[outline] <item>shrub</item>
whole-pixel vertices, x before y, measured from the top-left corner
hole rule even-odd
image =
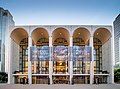
[[[8,79],[8,74],[4,72],[0,72],[0,83],[7,83]]]

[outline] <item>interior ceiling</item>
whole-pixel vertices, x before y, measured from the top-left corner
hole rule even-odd
[[[21,28],[16,28],[18,29],[13,30],[13,32],[12,32],[10,37],[18,44],[19,44],[22,39],[27,38],[28,38],[28,34],[25,30]]]
[[[70,37],[68,30],[67,30],[64,28],[58,28],[54,30],[52,34],[52,40],[53,38],[52,42],[53,42],[58,38],[62,38],[66,39],[69,44],[70,39],[69,41],[69,37]]]
[[[49,36],[47,30],[43,28],[39,28],[35,29],[32,33],[32,38],[35,44],[36,44],[39,39],[42,38],[48,38],[49,40]]]
[[[79,28],[75,30],[73,34],[73,38],[82,38],[83,39],[85,43],[89,40],[90,36],[90,33],[87,29],[83,28]]]
[[[96,30],[94,34],[94,37],[99,39],[102,43],[103,44],[111,38],[111,34],[110,31],[104,28],[100,28]]]

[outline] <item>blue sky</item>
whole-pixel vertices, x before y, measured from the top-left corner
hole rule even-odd
[[[8,9],[11,13],[13,15],[14,19],[16,25],[49,25],[47,24],[51,25],[55,24],[56,25],[68,25],[73,24],[73,25],[77,24],[82,25],[97,25],[95,24],[102,25],[112,25],[113,22],[115,18],[119,13],[120,15],[120,0],[0,0],[0,7],[3,7],[4,9]]]

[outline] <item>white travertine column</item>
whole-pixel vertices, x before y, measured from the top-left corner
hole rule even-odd
[[[12,57],[13,59],[12,54],[13,56],[12,52],[13,54],[12,50],[13,52],[12,47],[12,39],[10,37],[9,42],[9,48],[8,52],[9,50],[8,55],[9,55],[8,64],[9,62],[8,67],[8,84],[13,84],[14,82],[12,71]]]
[[[37,68],[36,68],[37,67],[37,61],[33,61],[34,64],[34,70],[33,70],[35,74],[37,73]],[[33,46],[36,47],[36,45]],[[36,78],[36,77],[35,77]],[[35,82],[36,82],[36,81]],[[36,83],[35,83],[36,84]]]
[[[69,72],[70,70],[70,84],[72,84],[73,72],[73,61],[70,59],[69,63],[70,62]],[[70,52],[71,50],[70,54],[70,58],[72,58],[72,50],[73,42],[73,38],[74,37],[70,36]]]
[[[50,84],[52,84],[52,79],[53,67],[52,54],[52,36],[49,36],[49,41],[50,53],[49,68],[49,74]]]
[[[32,84],[32,67],[31,69],[32,65],[32,64],[30,60],[30,48],[32,45],[32,40],[31,36],[29,36],[28,41],[28,78],[29,84]]]
[[[90,41],[91,53],[91,57],[90,70],[90,84],[93,84],[94,80],[94,49],[93,36],[90,37]]]
[[[111,58],[110,65],[111,63],[110,67],[111,71],[110,72],[110,83],[114,83],[114,62],[115,58],[114,45],[114,30],[112,31],[111,44]]]

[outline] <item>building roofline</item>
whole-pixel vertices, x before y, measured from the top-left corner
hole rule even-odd
[[[13,18],[13,17],[9,10],[5,9],[1,7],[0,6],[0,10],[2,10],[6,12]]]
[[[23,26],[27,27],[27,26],[100,26],[107,27],[105,26],[110,27],[108,26],[112,27],[112,25],[77,25],[73,24],[73,25],[72,24],[68,25],[51,25],[47,24],[49,25],[15,25],[15,27],[19,27]]]
[[[120,17],[120,13],[115,19],[116,20]]]

